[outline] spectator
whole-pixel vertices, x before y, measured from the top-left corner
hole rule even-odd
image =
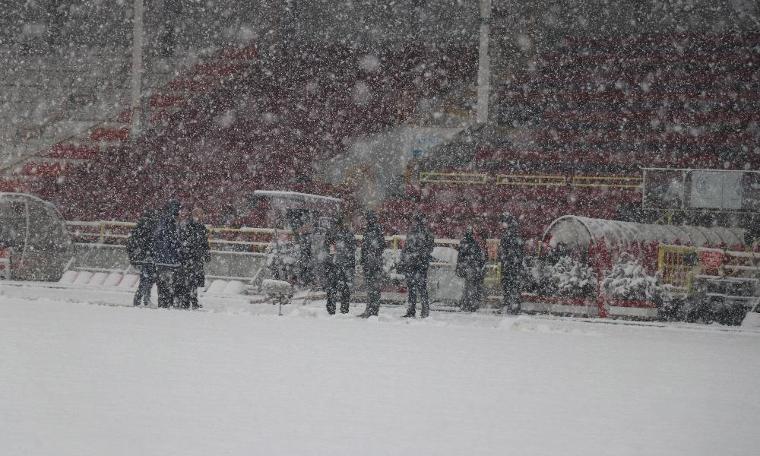
[[[349,313],[350,298],[354,280],[356,261],[355,262],[356,246],[355,236],[341,216],[336,221],[335,226],[328,233],[325,244],[326,257],[325,262],[325,273],[327,284],[326,288],[327,294],[327,312],[332,315],[336,312],[336,301],[340,299],[340,313]]]
[[[420,214],[416,214],[410,231],[407,235],[405,244],[402,250],[399,271],[404,274],[407,282],[409,303],[407,311],[403,317],[416,317],[416,302],[418,297],[421,305],[420,317],[425,318],[429,316],[429,304],[427,287],[428,271],[434,246],[434,239],[425,223],[424,217]]]
[[[154,233],[154,252],[157,271],[158,303],[159,308],[168,308],[174,306],[175,290],[175,275],[180,265],[180,251],[181,247],[177,222],[181,205],[177,200],[171,200],[165,207],[158,220]]]
[[[131,232],[126,244],[128,257],[130,262],[140,273],[139,283],[138,288],[134,296],[133,305],[138,306],[142,303],[147,307],[150,303],[150,298],[152,286],[156,281],[156,268],[154,260],[153,241],[153,235],[156,229],[157,217],[157,211],[149,209],[143,213],[136,226]]]
[[[464,236],[460,242],[456,268],[455,272],[457,276],[464,279],[465,283],[462,299],[460,305],[462,310],[473,312],[479,308],[481,303],[485,262],[485,258],[482,250],[475,238],[472,227],[468,227]]]
[[[208,231],[202,222],[204,214],[201,208],[197,206],[192,210],[190,219],[180,229],[181,251],[181,262],[178,275],[176,295],[179,306],[186,309],[190,308],[197,309],[201,307],[198,300],[198,288],[205,287],[205,278],[204,263],[210,261],[210,250],[208,240]]]
[[[516,219],[509,213],[503,214],[501,224],[504,231],[500,241],[498,257],[501,269],[501,284],[503,292],[503,303],[502,310],[511,313],[519,313],[520,309],[520,294],[522,290],[523,274],[524,243],[519,233],[519,228]]]
[[[382,230],[373,211],[368,211],[366,215],[366,226],[363,240],[361,246],[361,262],[363,269],[365,283],[367,290],[367,305],[365,311],[358,317],[365,318],[378,315],[380,302],[380,289],[383,278],[383,255],[386,245]]]

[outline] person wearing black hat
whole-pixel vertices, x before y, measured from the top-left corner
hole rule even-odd
[[[146,209],[130,234],[126,245],[128,257],[131,264],[140,271],[140,275],[138,288],[134,296],[133,304],[138,307],[141,303],[147,306],[150,304],[150,298],[152,286],[156,281],[156,267],[154,262],[153,237],[157,221],[157,212],[153,209]]]
[[[177,221],[181,205],[177,200],[171,200],[165,207],[158,220],[154,233],[154,247],[155,261],[157,270],[158,306],[162,308],[168,308],[174,306],[175,284],[175,274],[180,265],[180,250],[181,246]]]
[[[523,273],[524,243],[519,233],[519,228],[516,220],[510,213],[504,213],[501,224],[504,231],[500,240],[498,257],[501,269],[501,282],[503,293],[503,305],[502,310],[511,313],[520,313],[520,293],[522,289]]]
[[[414,217],[411,229],[407,235],[401,254],[400,262],[397,269],[405,275],[408,291],[408,308],[406,314],[402,317],[416,317],[416,302],[418,297],[421,305],[420,317],[425,318],[429,316],[429,303],[427,285],[428,271],[434,247],[434,238],[425,223],[424,217],[418,213]]]
[[[468,227],[464,236],[459,244],[456,267],[455,272],[458,277],[464,279],[465,285],[460,305],[462,310],[467,311],[474,312],[480,307],[482,298],[485,261],[484,253],[475,238],[472,227]]]
[[[330,315],[335,314],[337,301],[340,300],[340,313],[349,313],[350,298],[354,280],[356,261],[355,257],[356,251],[356,243],[354,234],[341,216],[337,218],[333,227],[328,231],[325,241],[325,252],[324,267],[326,283],[327,303],[327,310]]]
[[[367,290],[367,305],[365,311],[358,317],[365,318],[378,315],[380,303],[380,290],[383,278],[383,253],[386,247],[383,231],[379,224],[373,211],[367,211],[366,216],[366,226],[361,246],[361,256],[360,261],[362,265],[364,276],[364,280]]]

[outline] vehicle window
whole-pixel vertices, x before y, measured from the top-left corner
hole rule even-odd
[[[56,244],[57,232],[57,227],[58,223],[52,219],[42,204],[29,204],[30,224],[29,240],[30,244],[36,248],[47,249]]]
[[[5,201],[0,203],[0,244],[11,247],[18,248],[23,248],[26,231],[25,203],[17,201]]]
[[[56,239],[60,242],[64,242],[68,237],[68,233],[64,222],[59,213],[54,209],[50,207],[45,207],[45,211],[47,214],[48,218],[54,222],[54,225],[51,229],[54,231]]]

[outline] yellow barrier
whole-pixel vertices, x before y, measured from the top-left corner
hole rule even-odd
[[[236,249],[258,252],[262,252],[267,249],[276,233],[290,235],[290,230],[277,230],[270,228],[246,228],[208,227],[210,245],[226,246]],[[105,244],[124,244],[132,229],[137,225],[133,222],[110,221],[84,222],[80,221],[71,221],[66,224],[74,238],[89,242],[95,242]]]
[[[545,186],[549,187],[554,186],[565,186],[568,184],[568,180],[566,176],[550,175],[496,175],[496,185],[527,186]]]
[[[640,189],[642,182],[642,177],[624,176],[573,176],[572,178],[571,185],[575,187],[608,188]]]
[[[447,173],[425,172],[420,172],[420,183],[443,184],[447,184],[451,183],[456,184],[486,184],[489,180],[489,175],[478,173]]]
[[[698,271],[699,264],[696,260],[696,250],[694,247],[660,244],[658,251],[658,269],[663,283],[678,288],[689,290],[694,276]]]
[[[424,184],[460,184],[464,185],[493,183],[497,185],[558,187],[567,186],[578,188],[614,188],[636,190],[641,190],[642,178],[637,176],[577,176],[530,174],[500,174],[493,177],[482,173],[462,173],[452,172],[448,173],[428,172],[421,172],[419,181]]]
[[[697,247],[660,244],[658,251],[658,269],[663,283],[690,291],[694,277],[700,275],[756,279],[760,277],[760,253],[749,251],[739,251],[702,247]]]

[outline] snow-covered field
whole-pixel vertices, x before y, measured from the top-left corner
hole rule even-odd
[[[144,309],[87,304],[52,290],[50,297],[29,299],[20,288],[0,288],[0,454],[7,455],[418,455],[755,455],[760,451],[760,333],[715,327],[611,324],[544,317],[507,317],[436,312],[427,321],[399,319],[401,308],[383,308],[379,319],[362,320],[349,316],[328,317],[318,303],[286,306],[285,316],[277,317],[275,307],[208,300],[206,312]],[[101,302],[95,292],[80,292],[80,301]],[[361,312],[358,304],[350,315]]]

